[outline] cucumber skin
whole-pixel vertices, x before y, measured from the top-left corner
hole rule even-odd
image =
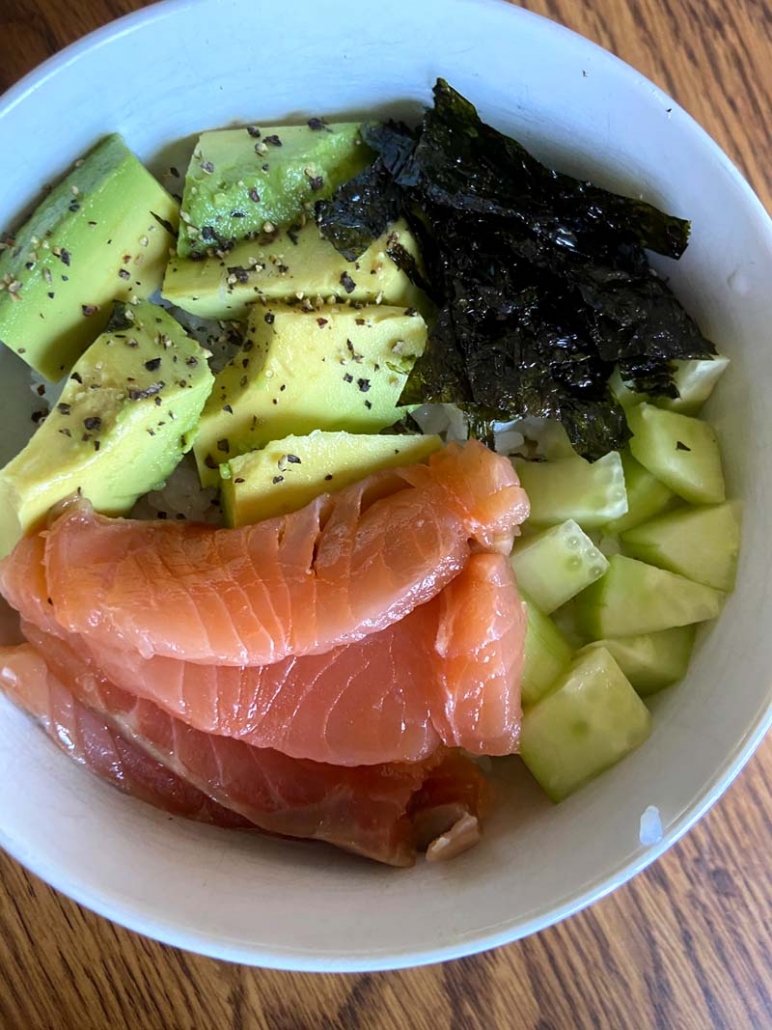
[[[559,802],[615,764],[647,739],[651,729],[651,715],[607,649],[599,647],[592,652],[579,656],[559,679],[549,694],[523,715],[520,743],[522,759],[552,801]]]
[[[588,640],[644,634],[712,619],[718,615],[725,595],[719,591],[643,562],[620,555],[610,557],[608,573],[580,593],[573,604],[578,628]]]

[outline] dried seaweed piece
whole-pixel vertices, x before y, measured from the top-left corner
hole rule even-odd
[[[400,403],[451,402],[467,412],[472,433],[489,441],[492,422],[531,415],[560,419],[577,451],[592,460],[625,443],[630,434],[622,411],[607,387],[615,365],[634,390],[673,396],[673,359],[707,356],[716,352],[662,280],[652,272],[644,247],[677,259],[688,244],[689,223],[661,212],[647,203],[617,195],[544,167],[517,142],[482,122],[472,104],[439,79],[434,90],[434,103],[416,133],[393,121],[363,128],[363,137],[379,156],[367,182],[339,192],[322,212],[326,236],[363,249],[382,231],[389,216],[402,213],[418,240],[426,275],[396,246],[390,255],[414,282],[426,289],[439,310],[424,353],[414,365]]]
[[[402,199],[393,179],[379,157],[375,162],[339,188],[330,200],[318,201],[315,208],[317,222],[322,233],[348,261],[356,261],[373,242],[385,232],[389,225],[399,217]]]
[[[621,233],[642,246],[673,258],[680,257],[688,243],[690,226],[687,221],[671,216],[642,201],[618,195],[550,169],[538,162],[521,144],[481,121],[473,105],[449,86],[446,81],[440,78],[434,88],[434,107],[426,113],[417,145],[397,176],[397,183],[408,188],[419,188],[425,198],[453,209],[523,221],[536,236],[550,240],[553,244],[597,257],[606,247],[615,250]]]

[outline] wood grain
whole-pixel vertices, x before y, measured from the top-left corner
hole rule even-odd
[[[536,936],[488,954],[420,970],[361,976],[309,976],[253,970],[192,956],[133,935],[79,908],[0,854],[0,1030],[183,1030],[205,1028],[285,1030],[490,1030],[494,1028],[576,1030],[593,1027],[617,1030],[739,1030],[772,1028],[772,862],[772,740],[767,740],[735,785],[695,830],[650,870],[586,912]],[[767,207],[772,210],[770,115],[772,108],[772,2],[765,0],[526,0],[524,6],[560,21],[616,52],[667,90],[700,121],[741,168]],[[142,0],[0,0],[0,90],[58,49],[113,18],[144,5]]]

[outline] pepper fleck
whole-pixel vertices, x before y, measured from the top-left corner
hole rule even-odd
[[[234,483],[239,484],[244,483],[245,479],[242,477],[237,477],[234,479]]]
[[[284,477],[280,475],[275,475],[272,480],[273,484],[277,484],[282,482],[284,481]]]
[[[222,410],[228,413],[233,414],[233,409],[231,405],[227,404],[223,406]]]
[[[369,409],[372,409],[372,404],[369,400],[365,400],[365,407]]]
[[[269,311],[265,314],[264,319],[267,324],[273,324],[275,320],[275,316],[274,313]]]
[[[352,293],[357,286],[346,270],[340,275],[340,283],[348,294]]]
[[[101,427],[101,418],[97,416],[92,416],[84,419],[83,422],[85,428],[90,431],[98,431]]]
[[[249,191],[249,196],[250,200],[256,203],[260,203],[260,195],[258,191],[255,187],[251,187]]]
[[[207,468],[211,470],[216,470],[219,466],[211,455],[207,453],[204,463]]]
[[[319,327],[322,327],[328,324],[328,319],[327,319],[320,317],[316,320]]]
[[[333,479],[333,474],[329,473],[324,477],[325,479],[325,481],[329,481]]]
[[[247,283],[249,280],[249,271],[242,266],[227,267],[227,271],[230,283],[231,278],[236,282],[243,284]]]
[[[223,438],[217,441],[217,449],[225,453],[229,453],[229,442],[228,438]]]
[[[118,274],[122,279],[127,280],[131,278],[131,273],[126,269],[120,269]]]
[[[298,464],[302,463],[300,458],[296,455],[288,454],[286,457],[288,462],[294,464]]]
[[[161,358],[159,357],[146,361],[143,366],[149,371],[154,371],[160,368],[161,362]]]
[[[260,129],[257,126],[249,125],[246,130],[249,135],[253,138],[259,139],[261,135]]]
[[[66,248],[62,248],[59,256],[61,260],[65,265],[69,267],[71,263],[71,254]]]
[[[369,392],[371,385],[370,380],[362,378],[357,380],[357,384],[361,392]]]
[[[317,192],[322,189],[324,185],[324,181],[323,176],[314,176],[310,178],[310,184],[312,192]]]
[[[130,390],[128,394],[128,398],[133,401],[149,398],[160,392],[165,387],[165,382],[161,381],[150,385],[145,390]]]
[[[77,372],[73,372],[70,377],[70,379],[71,379],[81,384],[82,384],[83,381],[81,375]]]
[[[212,174],[215,169],[213,163],[210,161],[205,161],[200,164],[201,170],[208,174]]]
[[[325,121],[321,118],[317,117],[313,117],[308,120],[307,124],[309,128],[313,131],[319,131],[323,130],[326,126]]]
[[[71,411],[70,404],[62,402],[57,405],[57,410],[63,415],[69,415]]]
[[[265,143],[278,147],[282,147],[282,142],[279,137],[280,136],[273,134],[275,135],[267,136],[265,138]]]
[[[353,377],[350,373],[346,373],[343,377],[344,381],[347,383],[352,383],[353,381]]]

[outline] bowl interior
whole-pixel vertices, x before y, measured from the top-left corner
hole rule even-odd
[[[769,478],[766,474],[772,436],[767,385],[772,379],[772,351],[767,343],[772,315],[772,231],[766,214],[724,156],[682,110],[633,70],[568,31],[497,0],[398,0],[368,9],[367,19],[353,21],[349,4],[332,0],[320,20],[309,1],[285,0],[281,24],[267,2],[189,0],[156,6],[80,43],[10,92],[0,104],[0,151],[3,174],[0,225],[9,224],[40,188],[103,134],[119,130],[138,155],[162,172],[169,166],[168,144],[207,128],[247,122],[382,111],[428,101],[433,80],[440,75],[475,102],[484,118],[516,136],[558,167],[653,201],[693,221],[692,243],[681,263],[661,262],[680,297],[733,364],[710,411],[723,447],[731,493],[744,499],[744,540],[738,588],[718,623],[705,632],[686,682],[656,698],[654,735],[634,756],[558,808],[546,802],[515,761],[501,763],[500,802],[481,846],[452,863],[403,871],[383,869],[319,846],[217,831],[162,815],[107,788],[70,763],[26,719],[0,698],[0,844],[54,885],[103,914],[152,936],[224,958],[286,968],[336,970],[387,968],[450,957],[523,936],[603,894],[661,852],[717,797],[768,725],[772,647],[760,628],[772,620],[772,600],[767,582]],[[0,357],[3,402],[0,460],[11,456],[25,438],[33,400],[22,362],[5,352]],[[651,849],[639,844],[639,817],[650,803],[661,811],[666,838]]]

